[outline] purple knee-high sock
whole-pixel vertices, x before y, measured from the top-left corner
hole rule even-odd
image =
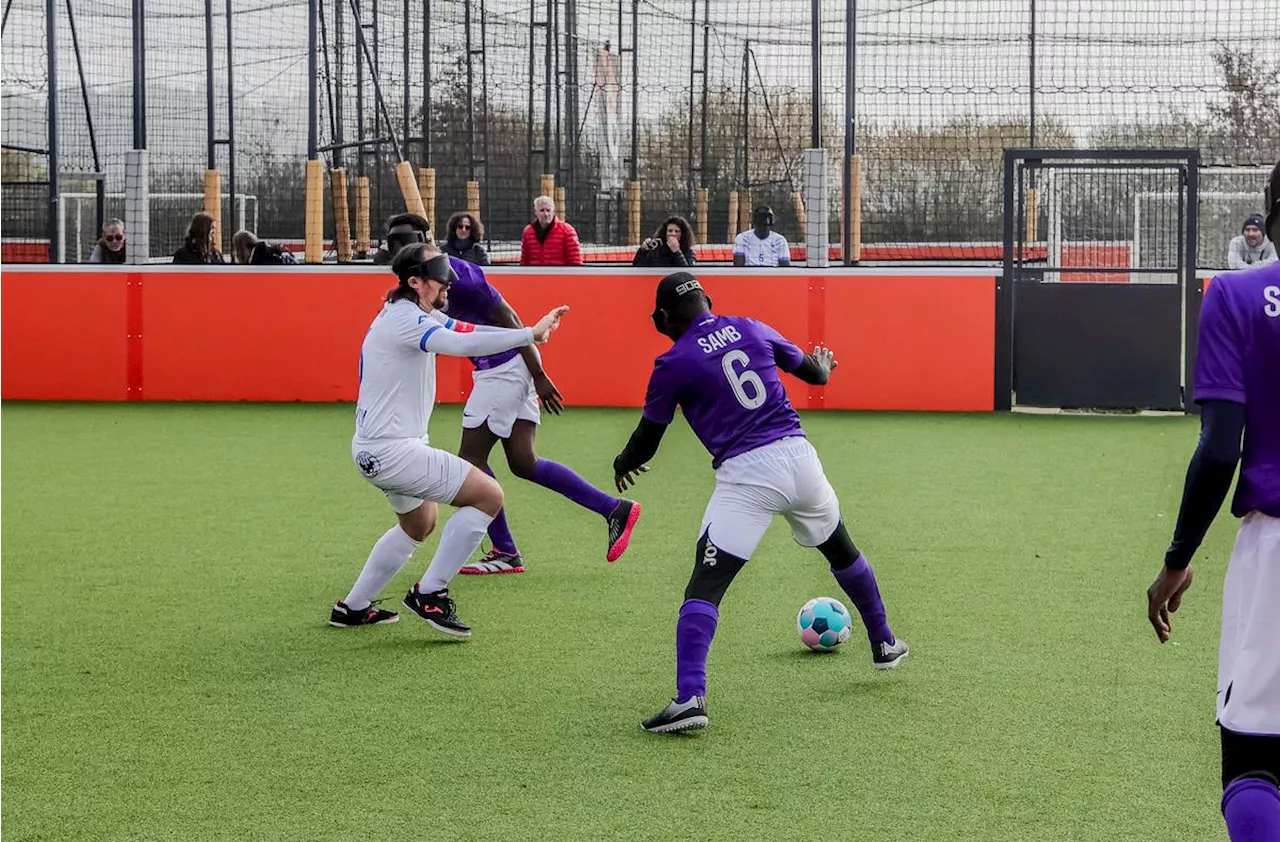
[[[718,609],[713,603],[699,599],[687,599],[681,606],[676,631],[677,691],[677,702],[684,702],[694,695],[706,696],[706,663],[709,650],[718,622]]]
[[[1234,781],[1226,788],[1222,800],[1222,809],[1231,842],[1273,842],[1280,839],[1280,793],[1274,783],[1258,778],[1242,778]]]
[[[501,552],[513,555],[519,554],[514,539],[509,528],[504,508],[501,508],[487,529],[488,536],[494,548]],[[482,469],[491,479],[495,475],[490,467],[486,466]]]
[[[883,642],[893,642],[895,638],[887,622],[885,608],[879,592],[875,576],[864,555],[860,554],[852,565],[841,570],[832,570],[836,580],[855,605],[866,627],[869,639],[872,644]]]
[[[563,495],[579,505],[596,512],[603,517],[608,517],[621,501],[596,488],[568,467],[556,462],[539,458],[534,465],[533,482]]]

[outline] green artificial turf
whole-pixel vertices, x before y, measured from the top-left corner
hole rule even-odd
[[[1171,645],[1158,646],[1145,617],[1145,590],[1163,558],[1196,430],[1194,419],[809,413],[804,420],[842,501],[851,534],[873,562],[894,628],[914,649],[901,670],[876,674],[859,627],[843,650],[827,657],[803,651],[794,629],[797,609],[814,595],[842,596],[818,554],[796,547],[780,519],[726,597],[709,667],[711,728],[691,737],[648,736],[637,726],[674,692],[673,629],[712,475],[706,455],[680,423],[635,492],[646,507],[630,550],[617,565],[604,563],[604,522],[552,493],[499,472],[528,574],[456,580],[453,593],[476,634],[467,643],[444,640],[407,612],[397,625],[339,631],[325,625],[332,602],[344,595],[392,513],[350,463],[350,405],[8,405],[3,406],[3,828],[6,840],[602,840],[1205,840],[1222,838],[1213,707],[1220,587],[1235,524],[1225,515],[1208,538]],[[543,424],[539,449],[605,486],[635,412],[573,409]],[[429,561],[433,536],[385,592],[395,603]],[[432,423],[437,446],[457,447],[458,410],[439,408]]]

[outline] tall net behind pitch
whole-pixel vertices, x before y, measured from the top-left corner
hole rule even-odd
[[[1,252],[5,261],[45,259],[48,247],[48,158],[47,106],[48,84],[44,3],[15,2],[5,8],[0,40],[4,85],[0,97],[0,119],[4,147],[0,154],[0,202],[4,209]]]

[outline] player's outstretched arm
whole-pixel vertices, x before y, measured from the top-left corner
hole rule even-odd
[[[536,392],[543,406],[553,414],[560,414],[563,408],[563,399],[557,388],[545,371],[537,347],[529,346],[520,349],[521,356],[533,380]],[[497,326],[514,329],[522,328],[523,324],[515,310],[503,299],[499,298],[496,304],[489,313],[489,319]]]
[[[477,330],[467,324],[465,333],[439,324],[426,329],[419,342],[421,350],[450,356],[481,356],[495,354],[530,345],[537,340],[533,328]]]
[[[624,491],[631,485],[635,484],[636,474],[647,471],[646,463],[652,459],[657,452],[668,425],[659,423],[642,417],[624,449],[614,460],[615,484],[619,491]]]
[[[568,305],[562,305],[550,311],[535,324],[532,330],[535,343],[544,344],[548,339],[551,333],[558,328],[563,317],[569,310]]]
[[[805,354],[799,366],[790,373],[802,381],[811,385],[824,385],[828,382],[831,373],[838,365],[833,352],[828,348],[817,345],[812,353]]]
[[[1187,470],[1183,496],[1172,541],[1166,553],[1164,568],[1148,590],[1149,618],[1161,642],[1168,641],[1171,629],[1169,615],[1179,607],[1182,594],[1191,584],[1190,563],[1227,495],[1241,455],[1241,440],[1245,425],[1245,405],[1228,400],[1212,399],[1203,401],[1201,408],[1201,436]]]

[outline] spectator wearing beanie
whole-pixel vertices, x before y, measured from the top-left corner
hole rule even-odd
[[[1241,235],[1234,237],[1229,244],[1227,259],[1229,269],[1241,269],[1273,262],[1277,260],[1276,246],[1267,239],[1264,233],[1264,220],[1261,214],[1252,214],[1245,220]]]

